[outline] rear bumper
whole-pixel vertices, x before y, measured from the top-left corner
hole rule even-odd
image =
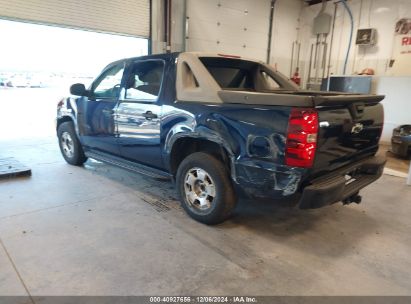
[[[318,208],[344,200],[355,194],[361,189],[365,187],[381,177],[386,160],[384,157],[378,157],[374,156],[342,168],[337,171],[325,176],[319,178],[312,181],[310,185],[306,186],[303,191],[298,205],[302,209]],[[347,181],[347,177],[351,177],[351,179]]]

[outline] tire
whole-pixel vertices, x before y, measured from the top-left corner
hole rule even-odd
[[[223,163],[209,154],[201,152],[197,152],[190,155],[184,159],[177,170],[176,181],[177,190],[180,197],[181,204],[185,211],[194,219],[205,224],[212,225],[220,223],[229,218],[235,207],[237,199],[235,194],[228,171]]]
[[[58,128],[57,132],[59,143],[60,150],[63,156],[67,163],[77,166],[81,166],[87,159],[85,155],[81,145],[79,141],[74,128],[74,124],[71,122],[63,122]]]

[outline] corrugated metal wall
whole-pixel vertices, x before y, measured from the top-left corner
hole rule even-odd
[[[187,6],[188,28],[186,43],[186,49],[190,51],[204,51],[235,54],[243,56],[257,58],[265,61],[267,53],[270,4],[270,0],[260,0],[256,1],[242,0],[209,0],[205,1],[187,0]]]
[[[46,24],[111,33],[148,38],[150,22],[149,0],[76,0],[0,0],[0,18],[25,21]]]

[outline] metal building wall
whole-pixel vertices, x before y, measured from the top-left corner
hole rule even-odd
[[[270,7],[270,0],[260,0],[256,1],[244,0],[209,0],[205,1],[191,0],[187,0],[187,18],[186,49],[190,51],[204,51],[233,54],[260,59],[265,61],[267,54],[269,21]]]

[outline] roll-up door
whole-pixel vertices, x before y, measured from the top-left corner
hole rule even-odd
[[[103,32],[134,36],[145,38],[149,38],[150,14],[150,9],[149,0],[62,0],[0,0],[0,18],[45,24]]]

